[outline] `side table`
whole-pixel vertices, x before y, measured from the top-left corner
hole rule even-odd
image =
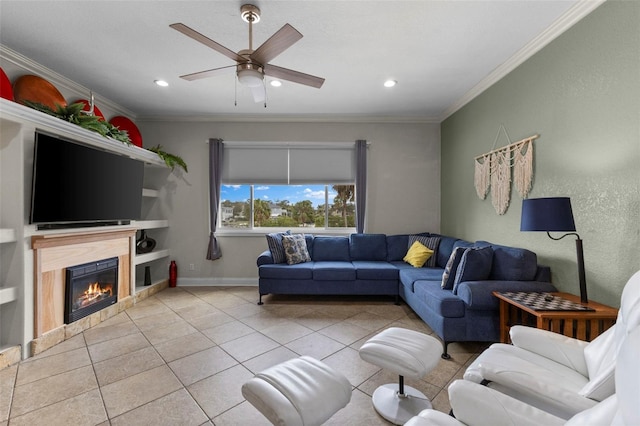
[[[555,332],[570,337],[586,341],[591,341],[611,327],[616,321],[618,309],[592,301],[585,304],[580,303],[580,297],[572,294],[560,292],[546,293],[545,294],[584,306],[591,310],[546,310],[536,309],[533,305],[516,301],[509,297],[507,293],[493,292],[494,296],[498,298],[500,303],[500,338],[502,343],[510,343],[509,330],[512,325],[526,325]]]

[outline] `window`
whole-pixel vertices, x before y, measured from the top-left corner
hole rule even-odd
[[[355,143],[308,143],[224,142],[220,212],[220,229],[247,229],[271,227],[284,228],[355,228]]]
[[[221,229],[248,229],[266,227],[291,228],[355,228],[355,198],[354,185],[226,185],[221,186],[221,207],[220,211]]]

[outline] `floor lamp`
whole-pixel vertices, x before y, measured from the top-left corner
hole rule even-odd
[[[555,197],[549,198],[523,199],[520,231],[545,231],[549,237],[554,240],[559,240],[569,235],[576,236],[576,241],[577,260],[580,292],[580,298],[582,303],[588,303],[585,274],[583,247],[582,240],[576,231],[570,200],[568,197]],[[550,232],[565,232],[567,233],[557,238],[552,237]]]

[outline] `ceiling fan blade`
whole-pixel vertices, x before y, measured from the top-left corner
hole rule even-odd
[[[262,85],[258,86],[256,86],[250,87],[254,100],[255,103],[264,102],[266,98],[265,87]]]
[[[272,65],[264,65],[264,73],[269,76],[317,88],[321,88],[325,80],[326,79],[296,71]]]
[[[181,23],[175,23],[170,25],[170,27],[197,41],[218,52],[224,55],[237,62],[246,62],[246,59],[229,49],[214,41],[200,33],[185,25]]]
[[[228,74],[234,71],[237,65],[232,65],[213,69],[194,73],[189,74],[180,76],[180,78],[190,81],[211,77],[219,75]]]
[[[303,37],[304,36],[289,24],[285,24],[282,28],[275,33],[250,55],[251,60],[256,62],[262,65],[266,64],[283,52]]]

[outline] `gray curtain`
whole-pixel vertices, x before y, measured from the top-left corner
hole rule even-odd
[[[210,212],[210,232],[208,248],[206,260],[215,260],[221,258],[222,254],[215,235],[217,220],[219,211],[220,199],[221,173],[223,153],[223,143],[222,139],[209,139],[209,184],[210,192],[209,196]]]
[[[364,233],[366,199],[367,169],[367,144],[366,140],[356,140],[356,180],[355,184],[356,198],[356,229],[357,233]]]

